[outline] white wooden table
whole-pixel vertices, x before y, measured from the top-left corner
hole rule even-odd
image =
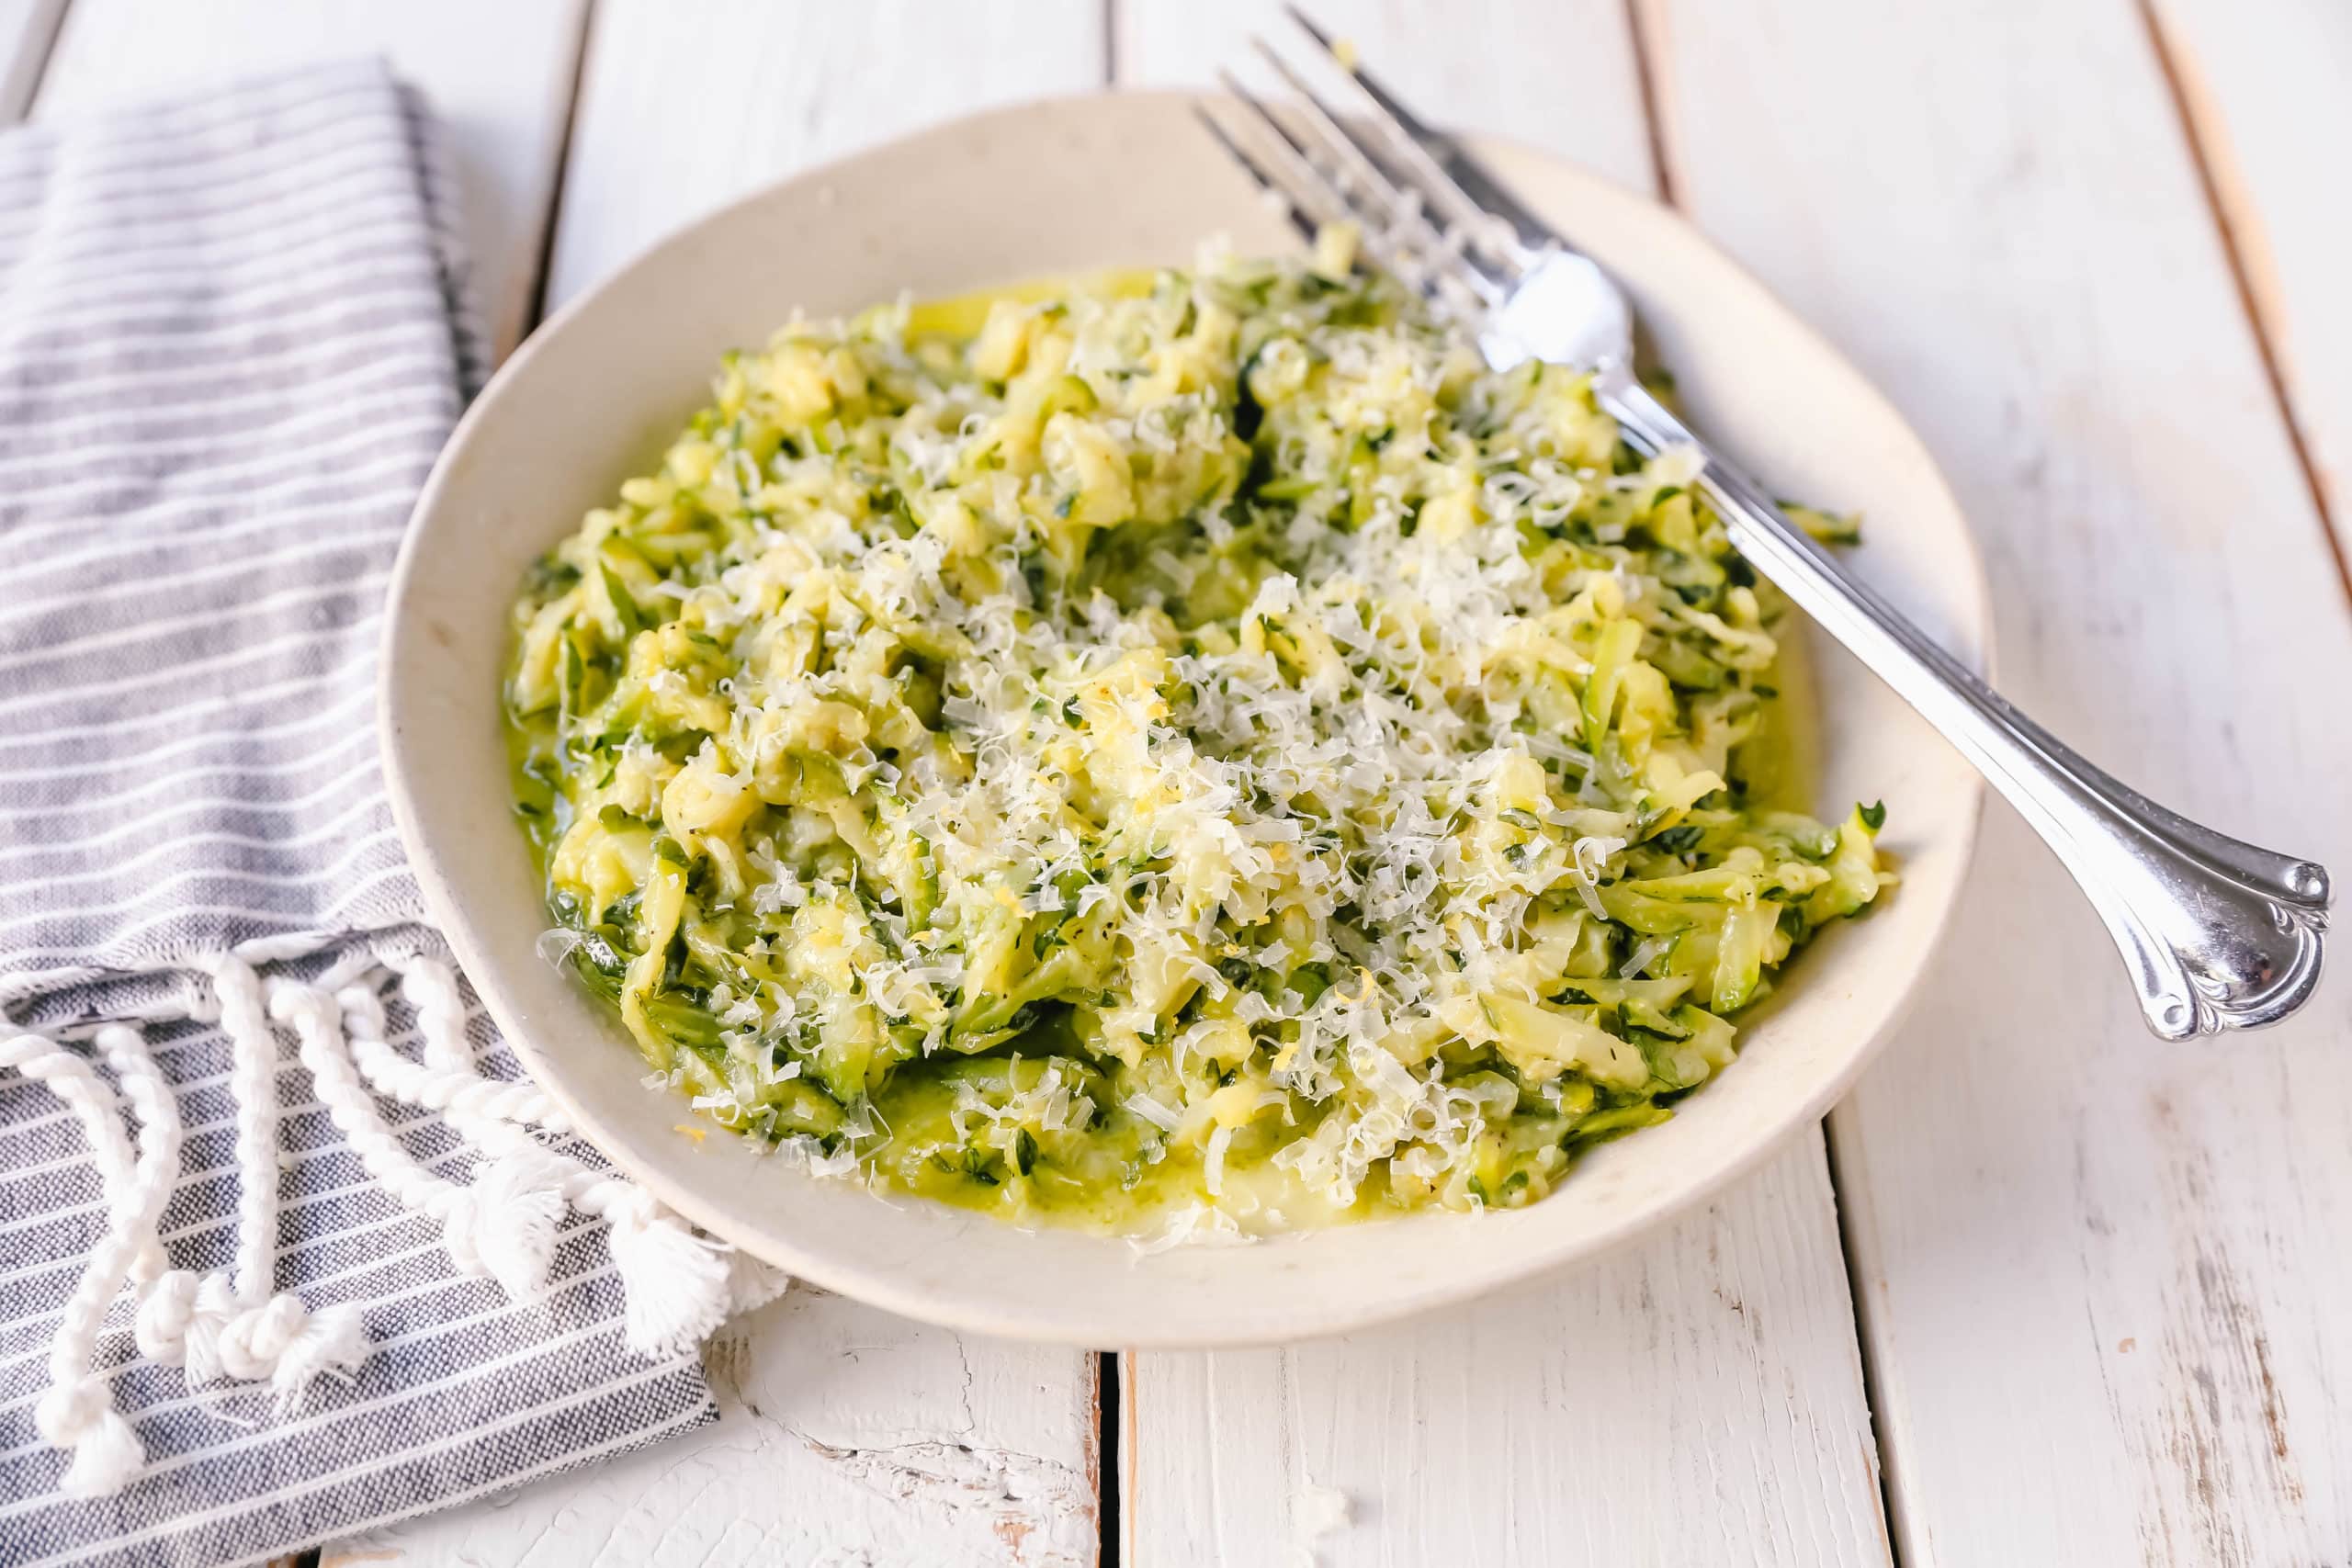
[[[2104,937],[2052,859],[1997,806],[1955,935],[1912,1021],[1844,1106],[1754,1179],[1645,1247],[1430,1321],[1292,1349],[1109,1357],[978,1341],[802,1291],[729,1335],[709,1358],[726,1416],[701,1437],[326,1551],[326,1562],[413,1564],[1265,1564],[1295,1560],[1325,1487],[1345,1495],[1351,1522],[1315,1545],[1323,1563],[2343,1564],[2352,1550],[2352,986],[2337,976],[2295,1024],[2230,1044],[2161,1045],[2143,1034]],[[2000,0],[1951,8],[1864,0],[1455,0],[1442,6],[1316,0],[1431,116],[1548,146],[1678,204],[1843,346],[1913,420],[1953,480],[1991,558],[2006,685],[2094,757],[2186,811],[2352,870],[2352,7],[2335,0]],[[385,51],[449,119],[468,179],[473,246],[501,347],[675,224],[808,163],[989,103],[1114,84],[1199,83],[1268,12],[1257,0],[0,0],[0,116],[46,117],[311,57]]]

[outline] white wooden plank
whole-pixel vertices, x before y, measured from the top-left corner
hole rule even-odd
[[[726,1415],[716,1432],[404,1527],[388,1540],[339,1548],[356,1564],[367,1550],[396,1551],[404,1568],[515,1563],[651,1568],[779,1562],[1091,1565],[1097,1551],[1097,1382],[1092,1354],[959,1337],[812,1292],[786,1297],[708,1356]],[[906,3],[821,8],[605,0],[593,20],[560,207],[548,303],[559,305],[681,222],[794,168],[990,102],[1099,85],[1103,47],[1093,0],[931,6]]]
[[[447,131],[464,201],[468,246],[485,322],[499,355],[519,340],[533,299],[566,112],[570,104],[584,15],[584,0],[316,0],[290,7],[266,0],[209,0],[203,5],[153,6],[136,0],[78,0],[69,10],[33,107],[37,118],[135,101],[144,96],[322,61],[380,53],[431,101]]]
[[[705,1357],[723,1413],[716,1428],[514,1495],[327,1549],[321,1567],[394,1562],[406,1568],[764,1568],[770,1564],[882,1565],[1029,1564],[1036,1568],[1091,1568],[1096,1551],[1091,1402],[1041,1396],[1039,1379],[1058,1374],[1033,1355],[928,1328],[811,1290],[795,1292],[722,1333]]]
[[[1098,0],[989,0],[944,6],[907,0],[827,6],[777,6],[744,0],[680,8],[651,0],[617,0],[599,6],[586,64],[550,277],[550,304],[565,299],[680,225],[792,171],[983,107],[1101,86],[1104,52]]]
[[[2352,768],[2341,682],[2352,664],[2352,625],[2141,17],[2127,0],[2051,7],[2023,0],[1944,10],[1851,2],[1647,17],[1681,191],[1695,215],[1862,363],[1914,420],[1953,479],[1990,556],[2008,689],[2098,761],[2192,815],[2352,870],[2338,781]],[[2352,1276],[2341,1241],[2352,1224],[2352,1022],[2340,982],[2288,1027],[2220,1043],[2160,1044],[2142,1032],[2111,948],[2056,865],[2006,809],[1993,810],[1972,890],[1912,1026],[1833,1118],[1903,1562],[1909,1565],[2141,1562],[2222,1564],[2341,1561],[2352,1548]]]
[[[2250,303],[2261,324],[2301,437],[2312,477],[2336,532],[2340,561],[2352,558],[2352,201],[2344,200],[2346,151],[2352,145],[2352,7],[2313,0],[2151,0],[2151,14],[2233,238]]]
[[[1318,0],[1306,8],[1327,31],[1359,47],[1369,68],[1427,118],[1521,141],[1565,154],[1625,185],[1646,191],[1656,187],[1640,85],[1623,8],[1601,0],[1544,4],[1521,0],[1475,0],[1448,6],[1443,27],[1431,26],[1428,7],[1409,0]],[[1172,6],[1151,0],[1120,0],[1114,6],[1112,57],[1122,86],[1199,86],[1210,85],[1220,64],[1247,78],[1263,80],[1249,48],[1252,34],[1278,42],[1299,39],[1274,0],[1190,0]]]
[[[1331,1342],[1255,1352],[1126,1357],[1122,1502],[1125,1558],[1136,1568],[1209,1562],[1249,1568],[1304,1546],[1327,1488],[1346,1497],[1351,1524],[1314,1545],[1324,1563],[1886,1562],[1874,1452],[1822,1141],[1815,1133],[1717,1203],[1637,1248],[1441,1316]],[[1434,119],[1501,131],[1566,152],[1639,189],[1655,186],[1626,14],[1611,0],[1542,7],[1496,3],[1452,7],[1442,29],[1419,6],[1323,4],[1315,9],[1392,85]],[[1276,26],[1271,6],[1221,0],[1176,7],[1139,2],[1120,8],[1114,54],[1123,82],[1204,84],[1217,62],[1238,59],[1246,33]]]
[[[1140,1568],[1209,1562],[1244,1568],[1281,1560],[1283,1547],[1312,1549],[1324,1564],[1884,1563],[1888,1559],[1826,1165],[1818,1134],[1805,1138],[1733,1194],[1633,1249],[1440,1316],[1339,1339],[1260,1351],[1129,1356],[1121,1501],[1127,1562]],[[1346,1499],[1346,1526],[1318,1539],[1311,1532],[1328,1490]]]
[[[31,102],[65,7],[65,0],[0,0],[0,126],[22,119]]]

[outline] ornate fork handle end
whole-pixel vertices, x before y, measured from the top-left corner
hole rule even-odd
[[[2312,861],[2290,863],[2285,882],[2247,878],[2224,857],[2209,857],[2168,844],[2169,854],[2150,857],[2163,896],[2154,910],[2112,908],[2108,897],[2095,900],[2134,974],[2144,1013],[2154,1032],[2171,1040],[2267,1026],[2289,1017],[2311,997],[2320,978],[2332,888],[2327,870]],[[2166,935],[2181,909],[2194,915],[2196,930]]]
[[[2285,1019],[2309,999],[2320,974],[2332,882],[2324,866],[2241,842],[2169,811],[2098,769],[2008,703],[1804,535],[1752,480],[1727,466],[1617,365],[1603,365],[1595,391],[1633,441],[1650,449],[1690,444],[1703,458],[1700,481],[1722,513],[1735,543],[1802,608],[1871,668],[1980,769],[2060,858],[2098,913],[2129,966],[2148,1027],[2165,1040],[2259,1027]]]

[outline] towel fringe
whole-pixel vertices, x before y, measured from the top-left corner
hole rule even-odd
[[[299,1054],[331,1119],[368,1172],[403,1206],[425,1213],[441,1223],[445,1249],[460,1273],[492,1276],[512,1301],[536,1298],[543,1284],[561,1202],[542,1174],[503,1161],[487,1168],[469,1187],[438,1176],[417,1160],[385,1123],[346,1047],[346,1015],[331,994],[312,985],[282,978],[269,982],[270,1015],[293,1025]]]
[[[99,1171],[111,1217],[49,1345],[49,1387],[35,1409],[43,1438],[72,1455],[63,1484],[84,1497],[115,1494],[141,1472],[146,1457],[136,1430],[114,1405],[109,1379],[91,1370],[107,1308],[127,1283],[134,1291],[131,1337],[143,1357],[181,1367],[191,1389],[224,1381],[268,1383],[278,1413],[289,1413],[322,1375],[356,1372],[373,1350],[362,1305],[346,1302],[314,1310],[296,1292],[275,1291],[278,1204],[277,1025],[284,1025],[328,1115],[369,1174],[403,1206],[437,1220],[449,1258],[460,1272],[487,1276],[516,1303],[543,1295],[567,1210],[606,1221],[613,1265],[625,1291],[624,1337],[633,1350],[661,1357],[688,1354],[727,1317],[774,1297],[788,1283],[781,1274],[694,1230],[637,1185],[540,1141],[571,1134],[570,1119],[536,1086],[481,1076],[466,1040],[467,1010],[455,970],[437,956],[309,933],[252,941],[191,965],[206,981],[180,998],[140,1010],[141,1021],[189,1019],[216,1023],[230,1042],[237,1193],[232,1267],[206,1272],[173,1269],[158,1228],[179,1162],[183,1130],[175,1092],[139,1029],[122,1019],[79,1026],[119,1087],[119,1098],[83,1052],[50,1034],[0,1026],[0,1066],[42,1084],[76,1115]],[[377,1096],[436,1112],[481,1158],[469,1182],[455,1182],[424,1167],[389,1127]],[[397,975],[425,1045],[421,1063],[389,1043],[380,987],[385,970]],[[308,980],[258,969],[331,953]],[[136,1126],[136,1145],[124,1129],[124,1101]]]
[[[430,954],[385,954],[384,964],[400,975],[402,992],[415,1011],[425,1051],[422,1068],[385,1045],[360,1053],[363,1072],[373,1066],[384,1074],[373,1079],[379,1090],[416,1104],[437,1103],[451,1125],[476,1146],[513,1158],[537,1157],[557,1172],[562,1200],[585,1213],[606,1220],[612,1258],[625,1292],[624,1334],[631,1348],[650,1355],[682,1354],[695,1348],[732,1312],[736,1291],[733,1249],[697,1235],[638,1185],[542,1145],[533,1132],[566,1133],[570,1126],[558,1115],[514,1116],[521,1102],[473,1092],[471,1086],[490,1086],[475,1070],[465,1038],[466,1014],[454,970]],[[366,1004],[345,989],[346,1015]]]
[[[179,1150],[179,1122],[168,1092],[135,1030],[118,1025],[100,1031],[97,1043],[123,1081],[123,1092],[141,1119],[137,1154],[130,1155],[113,1094],[83,1055],[43,1036],[26,1032],[0,1041],[0,1063],[44,1085],[74,1112],[98,1161],[111,1210],[107,1230],[69,1298],[48,1349],[50,1385],[36,1405],[36,1425],[46,1440],[72,1454],[63,1484],[74,1495],[91,1496],[114,1493],[142,1467],[145,1455],[135,1431],[114,1405],[109,1382],[90,1370],[105,1314],[124,1282],[156,1258],[156,1231]]]

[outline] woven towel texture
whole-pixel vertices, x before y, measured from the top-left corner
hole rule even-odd
[[[282,78],[224,96],[70,127],[32,126],[0,135],[0,977],[148,969],[263,934],[378,929],[415,918],[419,905],[378,779],[372,723],[373,651],[384,591],[408,509],[459,410],[474,362],[439,179],[427,178],[421,116],[377,66],[363,64]]]
[[[0,1007],[17,1022],[207,1007],[196,961],[255,941],[372,933],[428,946],[379,778],[372,705],[380,604],[409,505],[479,374],[445,176],[423,110],[374,62],[290,74],[124,116],[0,133]],[[374,1348],[354,1373],[321,1382],[281,1420],[262,1384],[198,1386],[133,1345],[130,1292],[112,1302],[96,1348],[96,1371],[144,1448],[144,1472],[112,1496],[67,1496],[64,1457],[36,1427],[49,1340],[108,1218],[108,1198],[83,1124],[45,1087],[0,1075],[0,1562],[213,1563],[247,1561],[458,1501],[687,1429],[716,1416],[694,1359],[631,1352],[603,1223],[567,1213],[545,1293],[525,1304],[451,1267],[435,1222],[388,1196],[330,1120],[280,1021],[276,1286],[321,1305],[361,1303]],[[174,1269],[227,1268],[239,1203],[230,1040],[215,1023],[188,1019],[145,1027],[187,1130],[159,1227]],[[458,1183],[482,1162],[437,1116],[385,1100],[378,1107],[410,1156]],[[514,1077],[514,1062],[476,1008],[466,1039],[483,1075]],[[390,1043],[409,1051],[416,1020],[387,987]],[[278,966],[296,980],[334,955]]]

